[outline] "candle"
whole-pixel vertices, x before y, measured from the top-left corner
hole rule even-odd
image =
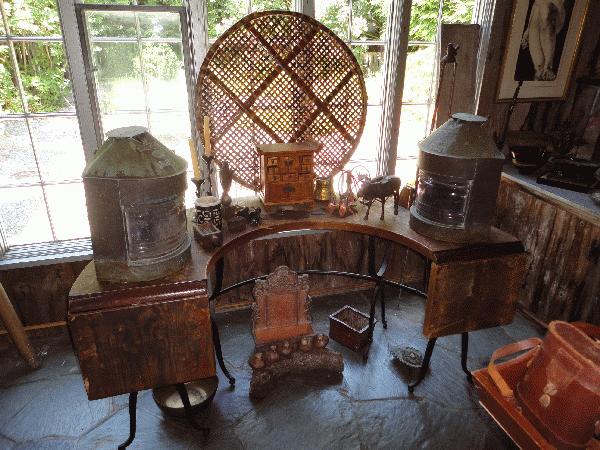
[[[204,116],[204,146],[205,150],[204,154],[207,156],[211,156],[212,154],[212,149],[210,139],[210,135],[209,118],[208,116]]]
[[[201,178],[201,175],[199,165],[198,157],[194,142],[192,139],[188,139],[189,146],[194,176],[194,178],[199,179]]]

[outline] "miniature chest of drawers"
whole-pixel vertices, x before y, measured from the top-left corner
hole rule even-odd
[[[257,149],[260,159],[262,194],[262,199],[266,208],[277,205],[313,204],[314,160],[314,154],[320,150],[320,145],[313,142],[301,142],[303,143],[271,144],[258,145]]]

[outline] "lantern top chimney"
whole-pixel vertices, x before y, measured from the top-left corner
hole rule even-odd
[[[504,159],[504,155],[498,150],[488,130],[485,126],[487,118],[481,116],[465,113],[454,113],[451,118],[418,144],[421,151],[428,153],[446,156],[448,157],[470,159]]]
[[[107,139],[97,151],[84,170],[82,177],[117,178],[147,178],[166,177],[178,174],[185,171],[187,167],[187,162],[165,146],[150,134],[143,127],[134,126],[115,129],[107,133]]]

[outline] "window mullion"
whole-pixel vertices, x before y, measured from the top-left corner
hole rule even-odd
[[[293,7],[294,11],[299,12],[314,18],[315,16],[315,0],[294,0]]]
[[[384,57],[384,83],[378,154],[378,175],[391,174],[395,172],[398,139],[406,63],[409,35],[412,0],[391,1],[388,17],[387,38]]]
[[[93,110],[91,93],[89,92],[80,37],[80,33],[75,10],[75,0],[57,0],[60,19],[71,82],[75,104],[86,161],[90,160],[94,152],[102,144],[102,130]]]

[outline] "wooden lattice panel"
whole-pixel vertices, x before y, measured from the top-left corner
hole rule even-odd
[[[249,15],[231,27],[212,45],[204,60],[199,76],[196,93],[196,107],[197,129],[202,131],[204,115],[210,117],[211,140],[216,162],[228,161],[236,180],[244,186],[257,189],[260,183],[257,144],[296,142],[312,139],[322,144],[322,150],[316,155],[314,168],[317,176],[330,176],[341,170],[353,153],[362,135],[366,114],[367,97],[362,72],[354,56],[346,44],[331,31],[312,18],[298,13],[278,11],[266,11]]]

